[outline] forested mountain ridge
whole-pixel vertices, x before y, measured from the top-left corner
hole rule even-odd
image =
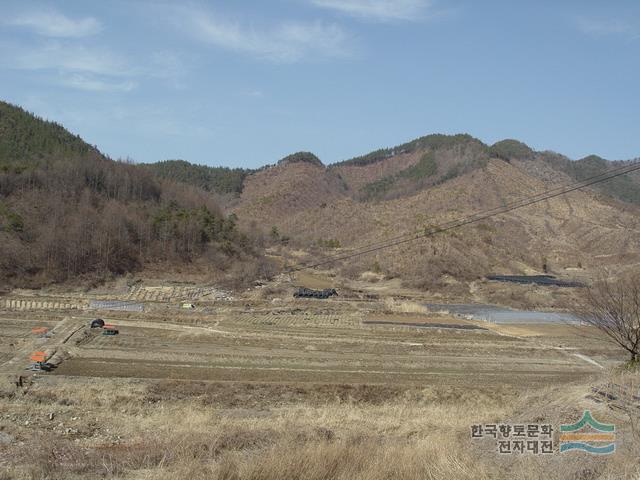
[[[206,191],[222,195],[230,195],[237,196],[241,194],[245,185],[245,179],[250,175],[272,166],[266,165],[259,169],[235,168],[194,164],[184,160],[165,160],[140,166],[147,169],[157,177],[196,186]],[[297,152],[283,158],[276,163],[280,165],[291,164],[300,162],[323,166],[322,162],[311,152]]]
[[[46,160],[61,158],[75,158],[88,155],[101,156],[100,152],[94,147],[86,143],[78,136],[72,134],[56,123],[44,120],[30,113],[19,107],[0,101],[0,169],[6,170],[13,168],[24,169]]]
[[[547,152],[541,152],[540,157],[554,168],[567,174],[578,181],[598,175],[612,168],[616,168],[629,163],[629,161],[610,161],[596,155],[590,155],[578,160],[571,160],[561,155]],[[597,191],[616,199],[630,204],[640,205],[640,175],[636,172],[614,178],[606,182],[599,184],[594,187]]]
[[[230,268],[234,263],[257,258],[259,254],[252,240],[237,228],[235,216],[225,216],[208,192],[196,187],[159,178],[140,166],[110,159],[58,125],[38,118],[17,107],[2,102],[0,106],[0,142],[2,154],[0,163],[0,285],[38,286],[51,282],[70,280],[87,275],[98,278],[107,274],[121,274],[139,270],[149,263],[165,262],[186,265],[208,258],[206,264],[221,268]]]
[[[390,199],[413,194],[422,189],[431,187],[487,165],[490,159],[498,159],[508,162],[528,163],[533,172],[536,165],[544,164],[576,181],[582,180],[622,165],[623,161],[609,161],[593,154],[575,161],[554,152],[538,152],[522,142],[514,139],[505,139],[489,145],[467,134],[446,135],[431,134],[394,147],[377,150],[365,155],[329,165],[328,169],[334,169],[346,180],[352,191],[352,196],[365,200]],[[636,173],[622,176],[593,187],[599,192],[624,202],[640,205],[640,174]]]
[[[343,180],[351,197],[364,201],[375,201],[386,200],[414,194],[422,189],[429,188],[485,166],[492,158],[510,162],[529,162],[533,165],[544,163],[575,180],[582,180],[620,165],[620,161],[609,161],[593,155],[574,161],[554,152],[537,152],[524,143],[514,139],[505,139],[489,145],[467,134],[446,135],[442,134],[431,134],[394,147],[380,149],[361,156],[327,165],[311,152],[299,152],[286,156],[273,165],[266,165],[257,169],[218,167],[192,164],[184,160],[169,160],[142,165],[158,177],[193,185],[210,192],[237,197],[241,194],[252,175],[276,166],[293,165],[300,162],[319,167]],[[625,202],[640,205],[640,176],[632,173],[595,187],[599,192]]]
[[[152,263],[165,263],[168,268],[205,265],[215,274],[249,264],[244,276],[254,280],[265,265],[260,245],[264,237],[273,231],[296,247],[335,248],[355,246],[409,230],[419,229],[485,208],[493,208],[521,195],[537,193],[557,184],[583,179],[620,164],[592,156],[574,162],[559,154],[536,151],[516,140],[505,140],[489,146],[468,135],[431,135],[329,166],[310,152],[297,152],[258,170],[194,165],[182,160],[139,165],[110,159],[57,124],[39,119],[18,107],[0,103],[0,285],[36,286],[83,277],[97,278],[141,270]],[[374,259],[358,258],[353,269],[375,268],[420,285],[444,275],[472,279],[486,271],[536,271],[544,251],[555,265],[589,265],[589,253],[624,252],[607,257],[623,266],[637,244],[620,233],[617,224],[635,225],[640,195],[638,175],[629,175],[598,185],[598,196],[588,191],[572,195],[580,201],[559,199],[544,209],[533,208],[447,236]],[[225,213],[215,200],[223,197],[233,199]],[[473,261],[461,261],[473,251]]]

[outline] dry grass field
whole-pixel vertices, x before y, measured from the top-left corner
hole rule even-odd
[[[273,284],[224,299],[204,289],[193,310],[181,309],[179,298],[164,294],[145,299],[145,312],[6,310],[0,314],[0,360],[3,372],[0,402],[0,479],[68,479],[101,478],[144,479],[434,479],[553,478],[596,479],[639,478],[637,411],[610,407],[609,402],[592,395],[592,387],[604,384],[624,357],[590,329],[560,325],[491,325],[425,312],[418,298],[390,298],[380,289],[378,299],[352,293],[328,300],[291,299],[291,284]],[[501,423],[573,423],[588,409],[602,422],[613,423],[617,426],[617,452],[610,456],[576,453],[499,455],[493,442],[469,437],[472,424]],[[30,352],[44,350],[60,365],[50,373],[25,372]],[[118,327],[120,335],[105,336],[87,326],[97,315]],[[80,303],[109,295],[101,293],[63,293]],[[51,334],[45,339],[30,330],[45,325]],[[111,297],[126,299],[130,292],[114,289]],[[18,374],[23,377],[22,387],[14,385]],[[59,294],[39,292],[49,300]]]

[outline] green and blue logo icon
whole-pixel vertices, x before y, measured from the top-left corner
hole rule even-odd
[[[615,452],[615,425],[605,424],[596,421],[587,409],[579,421],[573,424],[564,424],[560,426],[560,453],[572,450],[580,450],[594,454],[610,454]]]

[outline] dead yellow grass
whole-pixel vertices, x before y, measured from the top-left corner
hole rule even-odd
[[[396,399],[394,403],[358,403],[348,400],[315,405],[296,403],[264,409],[226,408],[204,402],[198,391],[177,400],[148,401],[149,396],[139,383],[100,381],[100,384],[78,389],[78,385],[66,385],[59,388],[36,387],[25,396],[2,400],[4,410],[32,420],[29,427],[20,427],[10,432],[25,443],[7,447],[12,462],[6,478],[193,478],[279,479],[284,478],[318,479],[327,478],[444,478],[446,471],[458,478],[479,478],[470,454],[456,450],[457,438],[474,420],[497,418],[506,413],[503,403],[508,394],[471,396],[463,390],[440,389],[411,392]],[[73,437],[62,430],[53,432],[45,417],[49,411],[55,412],[56,419],[78,418],[71,424],[81,432]]]
[[[534,479],[544,475],[547,479],[584,478],[603,479],[638,478],[637,454],[623,417],[613,418],[624,441],[617,456],[603,459],[592,456],[577,459],[556,455],[543,459],[527,457],[498,457],[492,445],[474,443],[469,437],[470,426],[475,423],[560,421],[587,407],[595,409],[584,397],[588,388],[583,384],[555,390],[548,389],[518,396],[502,390],[437,387],[409,391],[391,401],[370,404],[368,396],[358,400],[328,401],[318,404],[300,402],[256,408],[234,407],[206,401],[206,389],[189,389],[186,383],[165,384],[165,399],[149,393],[151,385],[130,381],[99,380],[87,385],[78,380],[62,385],[36,385],[25,395],[0,399],[0,408],[17,423],[2,427],[22,442],[0,447],[0,460],[6,465],[0,479],[114,478],[166,480],[175,478],[240,480],[321,479],[356,480],[401,479]],[[44,417],[51,411],[66,425],[73,425],[80,432],[69,435],[53,428]],[[605,410],[596,406],[598,418],[611,421]],[[24,426],[24,418],[30,419],[30,426]]]
[[[304,271],[300,271],[295,273],[294,278],[294,283],[298,285],[308,288],[314,289],[335,288],[335,281],[328,277],[324,275],[320,274],[315,274]]]
[[[360,280],[370,283],[377,283],[383,280],[384,280],[384,275],[382,274],[370,271],[364,271],[360,276]]]
[[[386,297],[384,300],[384,304],[385,308],[388,312],[397,313],[420,313],[424,314],[428,313],[428,309],[423,305],[419,303],[411,301],[405,300],[398,300],[391,297]]]

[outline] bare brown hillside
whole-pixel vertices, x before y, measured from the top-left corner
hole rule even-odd
[[[334,167],[334,170],[340,174],[351,190],[358,191],[367,184],[388,176],[393,175],[415,164],[419,161],[422,152],[414,152],[401,154],[383,160],[367,166],[349,165],[341,165]]]
[[[510,162],[495,158],[452,179],[391,200],[359,201],[353,194],[353,188],[364,178],[373,178],[385,169],[401,168],[410,161],[411,155],[402,154],[371,165],[341,167],[329,170],[309,165],[281,165],[250,176],[236,212],[245,221],[254,221],[269,228],[273,225],[299,245],[319,244],[319,240],[334,239],[339,241],[340,249],[324,249],[324,255],[346,252],[351,248],[381,241],[501,205],[550,188],[573,182],[569,176],[552,168],[546,162],[531,160]],[[589,190],[576,192],[443,234],[355,258],[345,267],[352,275],[373,269],[421,287],[441,286],[454,281],[470,282],[490,273],[542,273],[545,269],[554,274],[592,278],[601,273],[603,266],[618,271],[638,263],[640,220],[638,208]],[[334,175],[337,171],[353,187],[345,189]],[[390,167],[396,159],[399,166]]]
[[[324,166],[303,162],[290,163],[286,162],[260,171],[246,178],[241,200],[241,204],[237,210],[241,219],[255,219],[262,224],[269,219],[283,219],[294,215],[298,212],[313,209],[321,209],[325,205],[331,204],[346,196],[347,187],[338,174],[327,170]],[[281,222],[272,222],[273,226]]]

